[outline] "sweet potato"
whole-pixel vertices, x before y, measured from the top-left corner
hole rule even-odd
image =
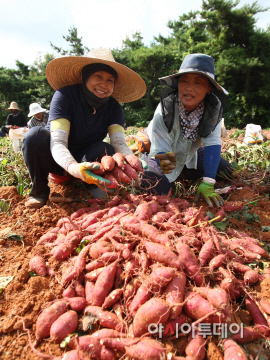
[[[226,217],[226,214],[223,207],[221,207],[215,214],[214,219],[215,217],[215,222],[219,222]]]
[[[93,296],[94,282],[93,282],[86,280],[85,285],[85,296],[87,304],[92,304]]]
[[[57,246],[52,249],[51,254],[56,260],[62,260],[68,258],[71,254],[74,249],[78,246],[83,236],[82,232],[78,230],[73,230],[75,231],[72,231],[66,236],[65,241],[61,244]]]
[[[37,241],[36,246],[43,245],[48,244],[46,243],[51,243],[57,239],[57,233],[55,232],[49,232],[45,234]],[[61,228],[58,228],[58,232],[60,229]]]
[[[82,272],[85,268],[86,260],[86,258],[89,252],[91,245],[87,245],[80,251],[79,255],[74,258],[73,261],[73,267],[70,269],[69,267],[65,272],[62,277],[62,281],[64,285],[65,284],[70,281],[77,277],[79,277]]]
[[[138,176],[136,170],[132,168],[129,164],[124,164],[124,166],[123,170],[126,175],[131,179],[136,180],[138,180]]]
[[[104,338],[115,338],[126,337],[126,335],[125,333],[121,333],[115,330],[109,329],[105,329],[105,328],[97,331],[92,334],[91,333],[91,337],[95,338],[97,340],[102,340]]]
[[[212,240],[213,239],[209,239],[202,247],[200,252],[198,258],[199,261],[201,266],[205,266],[209,259],[212,255],[214,251],[214,244]]]
[[[244,206],[244,202],[240,201],[225,201],[223,207],[225,212],[233,212],[238,210],[242,210],[242,209]]]
[[[186,355],[194,357],[194,359],[199,360],[203,360],[205,356],[205,340],[203,337],[203,336],[196,334],[194,338],[191,338],[185,350]]]
[[[115,166],[115,159],[114,161],[113,157],[109,156],[103,156],[101,160],[101,164],[102,164],[106,172],[107,171],[112,171]]]
[[[84,287],[78,280],[74,280],[73,283],[74,289],[76,293],[77,296],[82,297],[84,298],[85,296],[85,291]]]
[[[123,154],[118,152],[118,153],[113,154],[112,158],[114,159],[116,164],[120,169],[124,170],[125,160],[125,158]]]
[[[181,313],[176,319],[172,319],[167,321],[164,325],[164,329],[162,335],[164,337],[169,337],[174,335],[180,332],[181,327],[183,324],[187,324],[189,322],[187,316],[183,313]],[[159,329],[156,330],[159,331]]]
[[[116,261],[116,260],[121,258],[121,254],[118,252],[109,252],[111,251],[103,253],[97,260],[92,261],[85,266],[85,268],[87,271],[91,271],[105,266],[107,264]]]
[[[125,159],[130,166],[137,171],[142,172],[143,172],[143,168],[140,161],[136,156],[132,154],[129,154],[125,156]]]
[[[224,360],[233,360],[231,359],[238,360],[248,360],[248,359],[243,350],[236,342],[231,339],[228,338],[223,340],[224,354]]]
[[[88,335],[78,337],[74,337],[70,340],[69,345],[72,349],[79,349],[85,352],[89,355],[91,355],[91,358],[98,359],[100,359],[101,352],[102,348],[102,346],[99,341],[100,340]]]
[[[229,298],[228,293],[224,290],[220,288],[213,288],[213,289],[205,287],[200,287],[198,288],[192,288],[194,289],[192,290],[197,292],[209,301],[214,307],[218,309],[222,309],[226,308],[229,304]]]
[[[172,215],[172,213],[168,212],[164,212],[160,211],[162,212],[157,212],[156,214],[152,216],[151,221],[158,225],[160,223],[167,221]]]
[[[130,346],[126,346],[125,349],[126,355],[135,360],[154,360],[166,358],[166,349],[157,341],[149,338],[145,338],[136,344]]]
[[[86,299],[83,297],[74,297],[70,298],[64,298],[69,304],[72,310],[77,311],[75,312],[79,312],[81,311],[86,307],[87,303]]]
[[[270,330],[267,321],[257,305],[254,301],[247,297],[245,301],[246,301],[246,307],[250,314],[254,322],[256,330],[257,330],[263,334],[268,337],[270,334]]]
[[[139,308],[145,303],[149,300],[151,295],[150,286],[148,283],[149,282],[144,282],[139,288],[137,292],[134,297],[129,306],[129,311],[132,316],[134,316]]]
[[[117,166],[115,166],[113,170],[112,169],[111,174],[115,177],[118,182],[119,183],[123,183],[127,184],[131,183],[132,179],[122,170]]]
[[[179,272],[177,271],[172,279],[165,288],[163,294],[165,297],[166,302],[170,305],[170,319],[177,319],[180,314],[182,310],[183,305],[180,304],[183,302],[184,296],[184,291],[186,283],[186,276],[183,272]]]
[[[214,258],[210,260],[209,265],[209,267],[210,271],[214,271],[215,269],[220,267],[225,261],[226,259],[226,255],[224,254],[220,254],[214,257]]]
[[[136,216],[138,220],[144,220],[148,221],[151,217],[152,215],[152,211],[150,205],[148,203],[144,202],[137,206],[136,210],[135,211],[134,216]]]
[[[101,240],[97,242],[92,244],[92,245],[89,252],[92,259],[94,259],[94,260],[99,258],[105,253],[109,252],[113,252],[114,248],[113,248],[112,244],[106,241]]]
[[[96,281],[98,277],[105,267],[101,267],[101,268],[96,269],[90,272],[85,274],[85,278],[87,281],[94,282]]]
[[[49,336],[50,334],[50,330],[53,323],[63,314],[67,311],[67,302],[63,300],[64,301],[59,301],[53,304],[49,307],[44,310],[43,311],[38,317],[36,324],[36,344],[42,339]]]
[[[99,319],[99,321],[100,325],[106,328],[108,328],[116,330],[120,330],[122,329],[122,325],[120,321],[117,316],[113,313],[109,311],[102,310],[101,307],[97,306],[89,306],[85,308],[84,313],[92,313],[96,315]]]
[[[35,272],[37,275],[42,276],[46,276],[47,274],[46,263],[44,259],[41,256],[37,255],[33,257],[32,257],[29,262],[29,266],[30,270]]]
[[[247,343],[252,342],[263,337],[262,333],[259,332],[255,327],[249,326],[243,328],[243,331],[240,330],[237,334],[233,334],[232,337],[233,340],[240,344],[244,344]]]
[[[262,310],[263,311],[268,314],[270,314],[270,300],[268,299],[261,299],[259,303]]]
[[[112,306],[113,304],[119,300],[123,292],[123,289],[116,289],[112,291],[105,299],[102,306],[102,309],[105,309]]]
[[[175,274],[175,270],[173,268],[169,267],[158,267],[154,269],[149,278],[149,281],[151,285],[153,293],[154,292],[159,292],[161,288],[165,286],[171,281]]]
[[[106,173],[102,176],[106,179],[110,181],[110,184],[106,184],[106,187],[110,189],[114,189],[118,187],[119,185],[118,181],[117,180],[112,174],[113,173],[108,172],[104,172]]]
[[[177,242],[176,244],[176,248],[179,255],[179,257],[183,265],[183,268],[187,275],[187,276],[193,278],[197,286],[201,286],[202,285],[204,281],[204,277],[200,270],[197,260],[193,252],[188,245]]]
[[[152,298],[140,307],[135,315],[133,322],[133,334],[136,338],[148,332],[148,326],[153,323],[157,324],[164,324],[168,320],[170,311],[169,305],[163,300],[159,298]]]
[[[76,293],[73,286],[71,285],[69,285],[63,292],[62,296],[64,297],[62,298],[69,298],[76,297]]]
[[[103,337],[105,338],[101,339],[100,344],[104,345],[115,350],[121,351],[125,351],[125,346],[130,346],[136,344],[141,339],[137,338],[124,338],[120,337],[116,338]]]
[[[142,242],[146,249],[146,251],[149,257],[154,260],[161,263],[174,268],[179,269],[181,270],[184,266],[183,262],[180,260],[178,256],[166,247],[162,245],[153,243],[146,241],[142,241]]]
[[[252,285],[259,281],[259,275],[258,271],[250,269],[251,270],[246,271],[244,275],[244,280],[247,285]]]
[[[106,297],[108,296],[114,284],[114,279],[117,267],[119,261],[118,260],[113,263],[103,269],[103,270],[98,277],[93,291],[93,299],[92,304],[95,306],[102,306]]]
[[[51,339],[55,342],[58,343],[62,342],[66,337],[74,332],[77,326],[78,320],[78,316],[76,311],[71,310],[61,315],[52,325],[50,329],[50,335]]]
[[[184,311],[186,315],[195,320],[198,320],[202,318],[205,318],[203,322],[206,323],[225,323],[230,321],[225,312],[221,311],[216,312],[216,314],[207,315],[211,313],[216,310],[210,303],[208,300],[206,300],[200,295],[193,292],[188,292],[185,298]]]

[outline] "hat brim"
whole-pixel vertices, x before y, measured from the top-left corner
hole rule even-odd
[[[184,69],[186,70],[181,70],[178,73],[160,78],[159,79],[159,80],[163,80],[166,84],[167,86],[172,87],[173,83],[173,79],[177,78],[175,77],[179,77],[182,75],[186,73],[190,73],[199,74],[204,76],[207,77],[210,82],[220,91],[226,95],[228,95],[229,94],[227,90],[223,88],[220,84],[218,84],[216,80],[206,73],[201,71],[198,71],[190,69]]]
[[[139,99],[146,93],[146,85],[143,79],[137,73],[125,66],[116,62],[112,61],[88,57],[84,56],[80,57],[74,56],[69,56],[67,57],[63,57],[52,60],[47,66],[46,73],[47,80],[54,90],[57,90],[66,86],[82,83],[81,76],[81,71],[84,66],[95,63],[102,63],[111,66],[117,73],[117,78],[112,95],[119,103],[128,103]]]
[[[29,112],[28,117],[33,116],[39,113],[43,113],[46,109],[40,108],[39,111]]]
[[[17,108],[15,108],[11,107],[13,108],[10,107],[5,109],[8,110],[15,110],[22,111],[24,110]]]

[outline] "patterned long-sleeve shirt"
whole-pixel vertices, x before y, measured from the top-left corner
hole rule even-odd
[[[28,124],[28,128],[31,128],[36,126],[45,127],[48,121],[49,116],[49,112],[50,111],[46,110],[42,113],[42,120],[40,121],[34,116],[29,120]]]

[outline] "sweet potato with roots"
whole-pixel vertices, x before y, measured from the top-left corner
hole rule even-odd
[[[209,265],[210,272],[211,271],[213,271],[221,266],[225,263],[226,259],[226,255],[224,254],[220,254],[214,257],[214,258],[210,260]]]
[[[75,349],[79,349],[85,352],[92,358],[96,359],[100,359],[100,358],[102,347],[102,346],[97,338],[96,340],[95,338],[88,335],[78,337],[78,336],[72,338],[68,344],[70,348]]]
[[[176,248],[180,259],[183,264],[183,268],[186,273],[188,277],[193,278],[197,286],[201,286],[202,285],[204,281],[204,277],[202,273],[201,272],[199,265],[195,256],[193,252],[188,245],[177,242],[176,244]]]
[[[242,331],[240,330],[237,334],[233,334],[232,337],[233,340],[240,344],[244,344],[252,342],[258,339],[263,338],[263,334],[258,331],[255,327],[249,326],[248,327],[244,327]]]
[[[118,182],[118,183],[122,183],[127,184],[131,183],[132,179],[122,170],[117,165],[111,172],[111,174],[115,177]]]
[[[100,344],[105,345],[105,346],[115,350],[121,351],[125,351],[125,346],[130,346],[136,344],[140,341],[140,338],[124,338],[120,337],[116,338],[104,337],[104,338],[100,340]]]
[[[153,323],[157,325],[161,323],[162,324],[166,323],[169,317],[170,312],[170,308],[166,301],[160,298],[153,298],[149,300],[139,308],[134,317],[132,328],[134,337],[139,337],[148,332],[148,326]]]
[[[134,180],[138,180],[138,175],[136,170],[132,168],[129,164],[124,164],[124,168],[122,169],[127,176],[131,179]]]
[[[211,257],[214,252],[215,248],[212,239],[209,239],[202,247],[198,257],[199,262],[201,266],[205,266],[208,261]]]
[[[143,172],[144,171],[140,160],[134,155],[133,154],[129,154],[125,156],[125,159],[128,164],[134,169],[139,172]]]
[[[150,299],[151,294],[150,287],[148,281],[145,281],[139,288],[131,302],[129,306],[129,311],[132,316],[134,316],[139,308]]]
[[[95,282],[100,274],[105,268],[106,267],[102,267],[97,269],[96,269],[90,272],[85,274],[85,278],[86,280],[91,282]]]
[[[243,350],[237,343],[231,339],[228,338],[223,340],[224,356],[224,360],[233,360],[231,359],[238,360],[248,360],[248,359]]]
[[[182,272],[177,271],[170,282],[167,285],[164,290],[163,295],[165,295],[165,299],[166,301],[170,306],[170,319],[176,319],[181,313],[183,305],[182,305],[184,297],[184,291],[186,283],[186,275]]]
[[[246,271],[244,275],[244,280],[246,284],[251,286],[252,285],[259,281],[259,275],[258,271],[250,269],[251,270]]]
[[[170,267],[165,267],[161,266],[154,269],[149,278],[149,281],[151,285],[152,290],[155,294],[155,292],[159,292],[162,287],[164,287],[171,281],[175,274],[175,269]]]
[[[118,152],[118,153],[113,154],[112,157],[115,161],[116,165],[121,169],[124,170],[125,160],[125,158],[123,154]]]
[[[182,325],[185,324],[189,323],[187,316],[183,313],[182,313],[175,319],[171,319],[167,321],[164,325],[164,329],[162,335],[162,337],[170,337],[174,335],[178,335]],[[160,329],[157,329],[157,333],[159,330]]]
[[[126,355],[135,360],[154,360],[165,359],[166,357],[166,349],[157,341],[150,338],[145,338],[136,344],[130,346],[126,346],[125,349]]]
[[[137,206],[136,210],[135,211],[134,216],[137,217],[138,220],[144,220],[148,221],[151,217],[152,215],[152,211],[150,206],[148,202],[147,204],[146,202]]]
[[[210,288],[204,287],[201,287],[197,288],[193,288],[193,292],[194,291],[198,293],[208,300],[215,308],[219,309],[223,309],[229,306],[229,298],[228,293],[224,290],[220,288],[217,287],[212,289]]]
[[[47,274],[46,262],[45,261],[41,256],[37,255],[33,257],[32,257],[29,262],[29,266],[30,270],[35,272],[37,275],[42,276],[46,276]]]
[[[269,337],[270,335],[270,329],[268,325],[267,321],[257,305],[254,301],[247,297],[245,301],[246,303],[246,307],[250,314],[252,318],[255,325],[256,330],[257,330],[267,337]]]
[[[66,237],[63,243],[53,248],[50,254],[57,260],[63,260],[69,257],[74,249],[78,246],[83,236],[82,232],[78,230],[74,230],[69,233]]]
[[[195,320],[198,320],[203,318],[203,322],[208,323],[225,323],[230,321],[230,319],[227,315],[227,312],[221,311],[212,306],[210,302],[202,297],[202,296],[193,292],[187,292],[185,299],[185,303],[183,308],[186,315]]]
[[[102,306],[102,309],[105,309],[112,306],[113,304],[119,300],[123,292],[123,289],[116,289],[112,291],[105,299]]]
[[[36,246],[48,244],[46,243],[52,243],[57,239],[57,235],[59,235],[55,232],[49,232],[45,234],[37,241]],[[60,229],[61,228],[58,228],[58,232]]]
[[[53,323],[63,314],[67,311],[67,302],[63,300],[64,301],[60,301],[56,302],[44,310],[43,311],[38,317],[36,324],[36,340],[35,344],[38,344],[41,339],[45,338],[50,336],[50,330]]]
[[[64,298],[64,300],[66,300],[68,302],[71,309],[77,312],[79,312],[81,311],[86,307],[87,303],[86,299],[83,297],[73,297],[71,298]]]
[[[73,286],[71,285],[69,285],[63,292],[62,294],[63,298],[71,298],[76,297],[76,293]]]
[[[117,267],[119,261],[118,260],[104,268],[103,270],[98,277],[93,291],[93,300],[92,304],[95,306],[102,306],[105,300],[105,299],[109,294],[114,284],[114,280]]]
[[[104,172],[106,173],[102,176],[106,179],[110,181],[110,184],[106,184],[106,187],[110,189],[114,189],[118,187],[119,185],[118,181],[117,180],[112,174],[113,173],[108,172]]]
[[[87,313],[92,313],[98,317],[100,325],[106,328],[108,328],[116,330],[122,332],[120,331],[124,328],[123,327],[121,322],[115,314],[109,311],[102,310],[101,307],[97,306],[87,306],[84,311],[85,315]]]
[[[112,171],[115,166],[115,161],[113,157],[109,156],[103,156],[101,160],[101,164],[102,164],[106,172],[107,171]]]
[[[87,245],[80,251],[79,255],[74,258],[73,265],[72,267],[67,269],[64,273],[62,277],[62,281],[64,285],[65,284],[68,282],[73,280],[74,279],[79,277],[85,268],[86,262],[86,258],[89,252],[91,245]]]
[[[104,329],[106,328],[98,330],[89,336],[93,337],[97,340],[102,340],[104,338],[115,338],[126,337],[126,334],[124,333],[119,332],[115,330],[109,329]]]
[[[121,256],[120,252],[105,252],[97,259],[90,262],[91,263],[86,264],[85,269],[88,271],[92,271],[99,268],[103,267],[107,264],[116,261],[116,260],[121,258]]]
[[[203,360],[205,356],[205,345],[206,341],[203,336],[196,334],[194,338],[191,338],[185,350],[186,355],[194,357],[194,359],[199,360]]]
[[[166,247],[160,244],[153,243],[146,241],[142,241],[143,244],[149,257],[153,260],[174,268],[181,270],[184,266],[183,262],[181,261],[177,255]]]
[[[95,260],[100,258],[103,254],[109,252],[113,252],[114,250],[114,249],[113,245],[109,242],[101,240],[97,242],[92,244],[92,245],[89,252],[91,257],[91,258]]]

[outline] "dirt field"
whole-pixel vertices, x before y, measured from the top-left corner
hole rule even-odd
[[[30,348],[27,335],[22,328],[22,318],[24,319],[25,325],[31,332],[32,340],[34,340],[35,324],[38,316],[46,303],[62,297],[63,288],[60,282],[61,276],[29,277],[29,259],[38,253],[46,258],[47,250],[44,246],[35,247],[36,243],[42,235],[54,227],[59,219],[71,214],[80,208],[87,205],[83,202],[64,203],[52,204],[49,200],[46,206],[38,210],[26,209],[24,204],[27,199],[23,199],[19,196],[15,187],[1,187],[0,192],[0,199],[12,199],[12,204],[8,213],[0,213],[0,253],[1,277],[8,276],[14,277],[0,295],[0,359],[5,360],[23,359],[28,360],[41,359]],[[249,204],[250,209],[248,212],[257,220],[251,222],[243,216],[240,218],[230,217],[230,225],[233,229],[246,232],[251,236],[270,246],[270,231],[266,231],[270,224],[270,206],[269,191],[265,188],[255,187],[239,186],[229,196],[229,201],[241,201],[250,202],[254,199],[258,199],[255,204]],[[56,185],[51,188],[51,195],[78,198],[84,199],[88,195],[85,191],[81,190],[74,184],[67,185]],[[42,352],[56,356],[62,354],[64,350],[57,345],[47,340],[42,340],[37,349]],[[257,293],[258,297],[270,298],[270,280],[265,280],[251,288]],[[208,344],[207,359],[215,360],[224,358],[213,341]],[[251,344],[249,348],[251,359],[255,359],[259,346]],[[22,237],[23,242],[11,237],[7,239],[6,235],[13,233]],[[200,204],[205,212],[209,210],[202,201]],[[183,343],[183,339],[178,341],[178,346]],[[54,264],[54,270],[58,270],[58,265]],[[244,317],[245,312],[239,315]]]

